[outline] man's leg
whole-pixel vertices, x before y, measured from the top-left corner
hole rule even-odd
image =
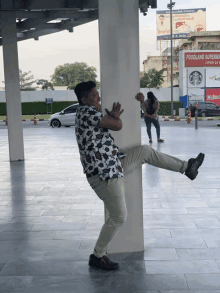
[[[124,193],[123,177],[111,179],[107,181],[101,181],[99,175],[95,176],[87,179],[90,185],[99,197],[104,203],[109,213],[109,218],[105,224],[103,225],[98,239],[95,245],[93,254],[99,258],[106,254],[107,249],[111,241],[115,236],[120,228],[126,220],[127,216],[127,211]]]
[[[125,149],[120,149],[120,151],[125,151],[127,155],[126,157],[121,160],[124,171],[125,176],[129,174],[135,169],[143,164],[147,163],[156,167],[176,172],[179,172],[183,174],[187,168],[189,162],[185,161],[184,161],[172,156],[159,152],[152,148],[147,145],[139,145],[141,146],[137,146]]]

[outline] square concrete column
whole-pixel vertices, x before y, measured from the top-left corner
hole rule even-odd
[[[23,137],[22,122],[21,99],[20,93],[19,76],[18,56],[17,43],[16,15],[16,12],[12,11],[5,11],[1,13],[1,26],[3,49],[3,59],[4,67],[5,85],[6,103],[7,115],[8,131],[9,151],[10,161],[24,160],[24,152]],[[6,7],[1,7],[6,9]]]
[[[123,126],[122,130],[117,132],[111,131],[113,137],[116,145],[120,148],[126,148],[141,145],[141,127],[140,104],[134,97],[140,91],[139,62],[139,0],[99,0],[99,30],[100,52],[101,76],[101,86],[102,112],[106,115],[105,108],[112,110],[113,102],[121,102],[121,107],[124,111],[121,116]],[[125,197],[128,213],[126,222],[120,228],[114,239],[112,241],[107,252],[109,254],[116,253],[144,251],[143,226],[143,210],[142,187],[142,167],[140,167],[124,178],[124,183]],[[108,211],[105,209],[105,221],[107,221],[109,216]]]

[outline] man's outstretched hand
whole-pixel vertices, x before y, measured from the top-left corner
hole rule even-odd
[[[120,111],[121,107],[121,105],[118,101],[117,105],[114,101],[112,110],[110,113],[109,110],[105,108],[105,110],[109,116],[116,118],[119,118],[122,113],[123,113],[124,109]]]

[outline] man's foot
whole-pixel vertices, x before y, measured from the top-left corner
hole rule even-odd
[[[162,139],[158,139],[158,142],[164,142],[164,140]]]
[[[194,158],[189,159],[188,164],[188,166],[185,172],[185,175],[192,180],[194,180],[198,174],[198,168],[202,165],[205,155],[206,154],[201,153],[196,157],[198,158],[192,159]]]
[[[150,138],[149,143],[152,143],[152,139],[151,140]]]
[[[105,255],[100,258],[97,257],[93,254],[91,254],[89,260],[89,265],[90,267],[105,270],[115,270],[119,268],[119,264],[117,262],[113,262]]]

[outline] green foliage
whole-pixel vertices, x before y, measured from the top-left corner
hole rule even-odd
[[[34,115],[36,112],[37,116],[39,114],[47,114],[47,108],[45,104],[45,102],[25,102],[23,103],[22,104],[22,115]],[[61,111],[67,107],[73,104],[78,103],[78,101],[62,101],[58,102],[53,102],[52,107],[52,113],[56,113]]]
[[[176,79],[180,78],[179,77],[179,72],[177,72],[173,74],[173,78]]]
[[[158,111],[158,115],[160,116],[164,116],[171,115],[171,101],[161,101],[160,103],[160,107]],[[183,108],[183,104],[182,101],[173,101],[173,110],[176,110],[176,114],[178,117],[179,113],[179,108]]]
[[[22,115],[26,115],[43,114],[47,114],[47,107],[45,106],[45,102],[23,102],[22,105]],[[53,102],[52,107],[52,112],[54,113],[59,112],[66,108],[67,107],[76,103],[78,103],[78,101],[59,101],[57,102]],[[171,115],[171,102],[169,101],[161,101],[160,103],[160,107],[158,113],[159,116],[167,115]],[[173,109],[176,110],[176,115],[179,115],[179,108],[180,108],[184,107],[181,101],[174,101],[173,104]],[[6,113],[6,103],[0,103],[0,115],[5,115]]]
[[[153,68],[154,69],[150,69],[147,73],[144,73],[144,75],[141,79],[140,77],[140,88],[155,88],[159,89],[163,83],[164,82],[164,78],[163,74],[165,70],[166,72],[166,68],[164,68],[160,70],[159,71]]]
[[[6,115],[6,103],[2,103],[1,101],[0,106],[0,115]]]
[[[19,77],[20,87],[20,91],[34,91],[38,88],[36,87],[32,87],[32,84],[35,83],[35,79],[34,81],[29,81],[34,78],[33,75],[32,75],[28,77],[27,76],[31,71],[23,73],[22,74],[22,70],[19,69]],[[4,81],[1,82],[5,83]]]
[[[100,87],[100,82],[95,80],[97,77],[96,72],[96,68],[92,66],[90,67],[85,63],[81,62],[81,63],[76,62],[71,64],[67,63],[59,66],[55,68],[55,71],[50,82],[44,79],[41,79],[30,81],[34,78],[33,75],[27,76],[31,71],[23,73],[20,69],[19,71],[20,91],[34,91],[38,88],[31,85],[36,82],[38,85],[42,85],[42,90],[47,90],[49,89],[54,90],[53,86],[67,86],[67,90],[74,90],[76,85],[81,82],[86,81],[92,80],[92,81],[96,82],[96,88],[99,89]],[[1,82],[5,83],[4,81]]]
[[[99,89],[100,87],[100,82],[96,81],[97,76],[95,72],[96,72],[96,68],[92,66],[90,67],[85,63],[81,62],[81,63],[76,62],[71,64],[67,63],[63,65],[61,65],[55,68],[55,73],[51,76],[52,78],[51,80],[54,86],[68,86],[67,90],[74,90],[77,84],[81,82],[85,82],[90,80],[96,82],[96,88]]]
[[[51,83],[44,79],[40,79],[36,81],[37,85],[42,85],[42,88],[40,89],[45,90],[43,89],[48,90],[49,87],[51,90],[54,90],[52,83]]]

